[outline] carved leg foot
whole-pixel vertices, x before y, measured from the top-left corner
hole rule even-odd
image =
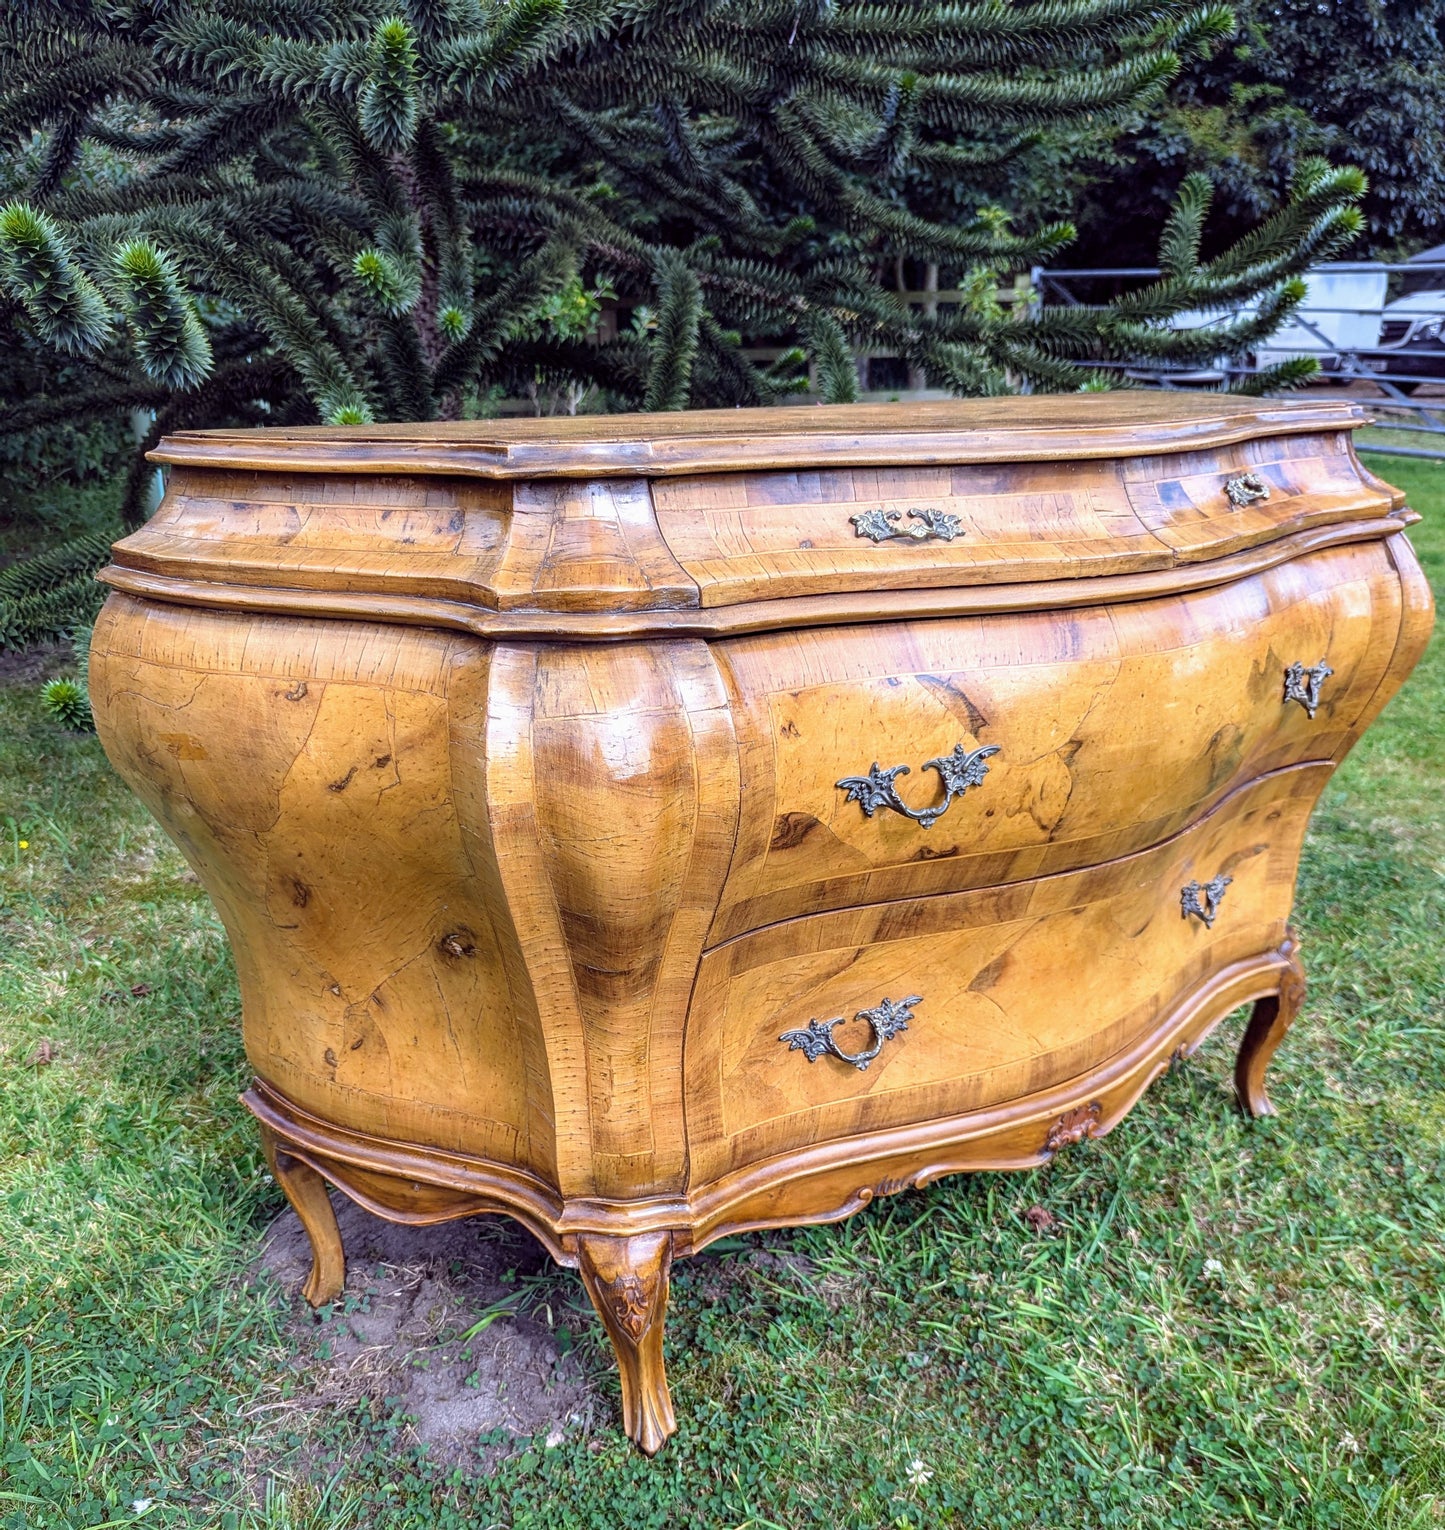
[[[345,1260],[340,1232],[324,1179],[312,1167],[288,1153],[284,1144],[265,1125],[260,1127],[264,1152],[273,1174],[308,1234],[313,1256],[311,1272],[301,1291],[311,1307],[319,1307],[335,1300],[344,1288]]]
[[[651,1457],[677,1429],[664,1369],[663,1330],[674,1238],[668,1232],[629,1237],[581,1235],[578,1240],[579,1269],[589,1295],[613,1344],[621,1376],[624,1424],[628,1436]]]
[[[1305,976],[1299,953],[1298,936],[1291,930],[1281,950],[1290,964],[1282,976],[1278,994],[1259,1000],[1255,1005],[1238,1053],[1235,1071],[1235,1084],[1240,1105],[1252,1118],[1276,1115],[1265,1088],[1265,1074],[1270,1060],[1302,1007],[1305,994]]]

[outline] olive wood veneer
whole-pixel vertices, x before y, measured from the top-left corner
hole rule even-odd
[[[117,545],[92,649],[92,698],[106,750],[196,867],[233,939],[264,1151],[313,1241],[308,1301],[334,1300],[346,1272],[327,1182],[387,1218],[419,1224],[490,1211],[513,1215],[581,1276],[618,1354],[627,1432],[649,1453],[676,1427],[662,1364],[669,1264],[731,1231],[843,1218],[880,1195],[966,1169],[1029,1167],[1115,1126],[1149,1082],[1239,1004],[1254,1003],[1235,1071],[1244,1109],[1269,1114],[1264,1070],[1304,998],[1302,966],[1288,922],[1307,817],[1333,768],[1410,672],[1431,628],[1431,598],[1403,531],[1416,517],[1353,454],[1357,407],[1120,394],[1116,396],[332,430],[181,433],[161,444],[169,490],[153,521]]]

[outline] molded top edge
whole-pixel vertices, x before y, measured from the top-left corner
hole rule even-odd
[[[1361,405],[1346,401],[1268,401],[1229,396],[1132,391],[1128,392],[833,406],[768,408],[418,424],[176,432],[148,455],[156,462],[236,470],[460,475],[485,478],[659,476],[721,471],[1052,460],[1150,455],[1218,446],[1283,434],[1355,429],[1368,421]]]

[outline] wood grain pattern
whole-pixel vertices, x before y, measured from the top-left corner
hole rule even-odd
[[[1057,1123],[1086,1111],[1094,1121],[1090,1136],[1103,1136],[1116,1127],[1146,1088],[1181,1055],[1192,1055],[1221,1019],[1241,1005],[1261,1001],[1275,993],[1291,969],[1287,950],[1261,951],[1207,976],[1163,1018],[1157,1030],[1140,1038],[1134,1046],[1064,1084],[992,1107],[822,1142],[753,1163],[698,1188],[687,1201],[694,1252],[719,1237],[764,1228],[840,1220],[868,1205],[876,1197],[930,1184],[947,1174],[970,1171],[1028,1169],[1052,1155],[1047,1143]]]
[[[1129,574],[1099,575],[1090,578],[833,593],[745,602],[733,606],[659,608],[631,611],[490,610],[467,602],[430,596],[238,584],[145,570],[113,562],[97,577],[122,593],[184,606],[258,614],[365,620],[462,632],[486,639],[560,640],[570,642],[613,642],[651,636],[717,638],[776,631],[934,617],[1053,610],[1126,603],[1221,586],[1326,548],[1389,538],[1419,521],[1415,513],[1403,508],[1384,518],[1341,522],[1291,534],[1225,557]],[[116,555],[124,558],[126,544],[117,544]]]
[[[630,1200],[560,1199],[545,1185],[483,1161],[382,1138],[313,1117],[258,1080],[243,1099],[252,1113],[291,1145],[291,1151],[367,1208],[399,1222],[421,1225],[492,1211],[511,1215],[530,1229],[561,1265],[576,1266],[578,1238],[589,1233],[617,1236],[669,1231],[676,1256],[694,1253],[718,1238],[757,1228],[835,1221],[849,1216],[873,1199],[959,1172],[1030,1168],[1049,1156],[1048,1139],[1056,1122],[1098,1103],[1092,1136],[1103,1136],[1119,1123],[1146,1087],[1180,1055],[1191,1055],[1226,1014],[1276,994],[1294,966],[1292,936],[1280,948],[1258,952],[1208,975],[1162,1018],[1159,1028],[1080,1078],[1000,1105],[819,1143],[768,1158],[679,1194]]]
[[[861,468],[777,473],[728,472],[659,481],[653,488],[659,527],[678,560],[696,582],[705,608],[851,590],[871,591],[1135,572],[1165,567],[1174,561],[1168,548],[1143,524],[1130,503],[1119,460],[1084,460],[1068,463]],[[960,528],[951,539],[873,541],[859,532],[854,519],[879,511],[908,527],[914,510],[934,510],[956,517]]]
[[[689,1155],[695,1182],[706,1182],[759,1159],[824,1140],[993,1105],[1076,1078],[1147,1033],[1205,974],[1283,942],[1304,826],[1332,767],[1314,764],[1271,774],[1245,787],[1184,833],[1136,855],[1044,879],[854,909],[776,924],[718,947],[703,958],[690,1018],[686,1064]],[[854,1013],[904,995],[921,995],[915,1021],[863,1072],[825,1056],[811,1063],[778,1038],[814,1018],[845,1017],[844,1042],[852,1050],[865,1039]],[[1212,930],[1181,914],[1181,888],[1223,874],[1234,879]]]
[[[735,472],[659,481],[654,488],[658,525],[681,565],[696,582],[704,607],[845,591],[1052,580],[1135,573],[1236,553],[1286,534],[1342,521],[1386,516],[1393,510],[1392,496],[1364,478],[1343,434],[1286,437],[1199,452],[1135,460],[1097,460],[755,474]],[[950,539],[871,541],[856,529],[852,518],[875,511],[898,515],[903,526],[917,508],[954,515],[961,529]],[[1254,470],[1269,486],[1270,498],[1240,510],[1223,493],[1227,479]]]
[[[626,611],[697,606],[698,590],[676,561],[658,532],[645,480],[582,483],[558,480],[516,485],[511,494],[511,531],[502,565],[481,594],[502,610],[517,609]]]
[[[218,907],[238,955],[248,1053],[257,1071],[304,1108],[420,1143],[477,1154],[547,1176],[566,1194],[648,1193],[679,1182],[683,1166],[680,1054],[688,994],[734,844],[738,811],[737,762],[726,698],[706,644],[493,648],[422,631],[210,615],[115,598],[97,625],[91,691],[111,757],[184,849]]]
[[[864,465],[1131,458],[1153,453],[1228,445],[1267,437],[1356,428],[1367,421],[1361,405],[1345,400],[1276,402],[1233,397],[1138,391],[1108,395],[1066,395],[915,403],[479,421],[388,426],[177,432],[150,455],[163,463],[283,472],[351,472],[508,478],[665,476],[718,469],[782,469]]]
[[[682,643],[591,648],[502,646],[495,656],[485,735],[485,781],[468,788],[468,803],[489,818],[491,852],[529,973],[555,1101],[559,1186],[568,1194],[648,1194],[680,1185],[684,1164],[680,1076],[682,1028],[690,988],[733,845],[739,808],[736,759],[725,695],[705,644]]]
[[[241,979],[247,1052],[257,1070],[305,1107],[420,1142],[480,1153],[552,1176],[556,1170],[548,1069],[507,922],[467,854],[453,804],[451,690],[485,686],[490,654],[482,645],[425,631],[225,616],[136,603],[116,596],[97,622],[91,672],[92,699],[110,757],[188,856],[227,926]]]
[[[1124,463],[1122,470],[1131,503],[1144,526],[1181,561],[1189,562],[1274,539],[1281,531],[1302,529],[1354,516],[1366,505],[1383,515],[1398,502],[1396,493],[1362,469],[1347,433],[1335,432],[1252,441],[1228,448],[1218,448]],[[1237,507],[1224,492],[1227,480],[1243,472],[1254,474],[1269,490],[1268,498]]]
[[[665,1373],[663,1357],[663,1329],[672,1256],[672,1235],[663,1231],[624,1238],[584,1234],[578,1240],[578,1267],[586,1289],[612,1342],[618,1360],[622,1389],[624,1428],[646,1455],[654,1455],[677,1428]]]
[[[196,867],[233,940],[255,1083],[247,1094],[275,1174],[313,1239],[308,1300],[334,1299],[345,1264],[326,1183],[392,1220],[420,1224],[496,1210],[517,1218],[583,1279],[619,1358],[627,1432],[650,1454],[676,1426],[662,1358],[669,1263],[731,1230],[836,1219],[880,1195],[964,1169],[1034,1165],[1116,1125],[1148,1082],[1238,1003],[1257,1004],[1235,1070],[1243,1108],[1268,1111],[1264,1071],[1300,1004],[1302,972],[1288,920],[1301,836],[1319,789],[1422,652],[1433,615],[1400,496],[1359,467],[1347,439],[1359,410],[1133,394],[1112,399],[1006,400],[899,413],[872,409],[188,436],[164,444],[172,485],[156,521],[120,545],[92,646],[91,696],[105,748]],[[868,818],[837,781],[904,762],[903,797],[917,806],[939,789],[922,764],[957,747],[997,747],[982,778],[931,829],[882,807]],[[958,515],[961,539],[875,543],[856,537],[847,516],[916,505]],[[1331,669],[1313,716],[1285,697],[1285,670],[1324,661]],[[1268,501],[1235,508],[1222,483],[1247,468],[1270,485]],[[819,1051],[818,1024],[864,1068]]]
[[[1247,778],[1306,759],[1337,759],[1355,738],[1357,720],[1379,690],[1401,623],[1400,577],[1384,544],[1370,543],[1317,554],[1213,591],[1158,601],[1073,611],[774,634],[715,645],[733,697],[747,812],[712,939],[827,908],[1010,882],[1124,855],[1169,836]],[[887,810],[868,817],[835,783],[868,770],[871,762],[910,764],[899,791],[915,808],[941,799],[938,776],[920,767],[959,744],[998,746],[986,779],[929,829]],[[1315,718],[1283,702],[1284,672],[1297,659],[1310,665],[1326,654],[1333,670]]]
[[[313,1255],[311,1269],[301,1291],[305,1299],[314,1308],[333,1302],[341,1294],[345,1280],[345,1258],[339,1227],[323,1176],[316,1168],[289,1152],[286,1145],[266,1123],[260,1123],[263,1150],[274,1177],[282,1189],[306,1231]]]
[[[457,479],[415,480],[383,477],[285,477],[185,467],[173,470],[161,507],[147,525],[115,545],[117,565],[143,574],[264,590],[317,591],[463,603],[486,611],[577,612],[665,611],[698,605],[698,590],[667,549],[654,519],[648,486],[643,480],[490,484]]]
[[[484,602],[508,545],[513,495],[510,486],[453,478],[414,479],[392,475],[334,477],[317,474],[278,475],[254,471],[177,467],[170,471],[163,501],[145,528],[117,544],[117,556],[127,567],[159,574],[184,566],[194,578],[250,586],[356,591],[384,586],[397,592]]]
[[[726,471],[692,477],[477,483],[465,479],[361,475],[340,463],[334,476],[265,474],[184,464],[175,469],[158,517],[115,546],[116,573],[206,584],[459,605],[490,613],[667,614],[813,597],[879,596],[887,592],[1138,575],[1230,556],[1286,536],[1339,524],[1381,522],[1397,510],[1396,497],[1360,468],[1344,430],[1334,429],[1146,458],[993,463],[967,461],[971,434],[955,434],[957,462],[782,472]],[[871,512],[895,515],[907,526],[920,508],[953,517],[950,539],[871,541],[855,521]],[[1269,499],[1240,509],[1224,494],[1225,481],[1247,468],[1269,486]]]
[[[1242,1108],[1255,1119],[1278,1113],[1267,1096],[1265,1077],[1269,1063],[1303,1006],[1306,990],[1303,964],[1300,960],[1298,938],[1292,935],[1282,948],[1289,962],[1288,971],[1283,977],[1277,994],[1261,999],[1255,1006],[1239,1049],[1235,1070],[1236,1092]]]

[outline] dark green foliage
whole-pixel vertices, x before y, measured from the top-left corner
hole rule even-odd
[[[1323,153],[1357,164],[1371,182],[1362,203],[1371,249],[1385,255],[1445,240],[1445,0],[1234,0],[1240,23],[1233,41],[1183,79],[1170,104],[1131,131],[1120,144],[1121,165],[1094,171],[1090,213],[1083,222],[1079,264],[1152,264],[1154,237],[1183,172],[1205,170],[1218,187],[1216,239],[1240,232],[1275,203],[1303,157]]]
[[[825,403],[844,403],[856,400],[859,391],[857,367],[842,327],[827,313],[815,312],[809,315],[803,326],[817,370],[819,390]]]
[[[0,599],[14,599],[41,591],[58,587],[80,574],[92,574],[108,561],[110,545],[109,538],[96,534],[78,538],[29,559],[0,570]]]
[[[49,216],[20,201],[0,210],[0,274],[13,297],[21,303],[40,337],[66,353],[88,354],[101,348],[110,335],[110,320],[105,303],[94,283],[80,268],[64,235]]]
[[[94,576],[109,560],[111,537],[90,533],[35,556],[0,569],[0,652],[7,648],[19,649],[44,640],[66,638],[78,628],[88,628],[99,610],[105,591]]]
[[[691,374],[699,343],[699,327],[703,312],[702,290],[697,276],[681,259],[671,258],[664,262],[658,283],[658,312],[643,407],[649,410],[673,410],[685,408],[690,395]]]
[[[1208,262],[1197,258],[1201,192],[1171,227],[1170,279],[1112,310],[1000,305],[998,281],[1057,255],[1074,233],[1061,217],[1022,227],[1016,182],[1028,157],[1085,132],[1104,145],[1157,104],[1183,65],[1230,29],[1228,9],[1191,0],[1023,0],[1020,4],[785,0],[521,0],[494,8],[463,0],[169,0],[160,6],[28,0],[0,18],[0,134],[15,156],[14,198],[0,217],[0,327],[92,358],[88,387],[0,406],[0,439],[83,410],[158,409],[157,431],[193,424],[453,418],[500,394],[608,408],[767,404],[802,386],[804,363],[825,400],[854,397],[858,352],[894,352],[926,383],[966,394],[1098,386],[1124,358],[1192,359],[1201,342],[1169,333],[1169,318],[1221,296],[1265,296],[1264,312],[1276,323],[1296,301],[1289,278],[1353,234],[1360,180],[1311,161],[1265,222]],[[971,301],[924,312],[893,295],[905,261],[932,261]],[[564,320],[571,292],[607,292],[610,321],[577,333]],[[140,513],[138,468],[125,510]]]
[[[62,402],[90,388],[87,365],[52,351],[32,336],[12,334],[0,338],[0,415],[9,407],[4,401],[47,398],[64,406],[46,421],[21,432],[0,432],[0,523],[16,498],[26,498],[55,486],[109,478],[122,471],[133,444],[129,420],[116,409],[69,413]]]
[[[373,38],[369,74],[358,95],[358,115],[363,134],[372,146],[384,153],[399,151],[409,146],[416,132],[418,111],[416,67],[417,55],[412,34],[405,21],[390,16],[378,24]]]

